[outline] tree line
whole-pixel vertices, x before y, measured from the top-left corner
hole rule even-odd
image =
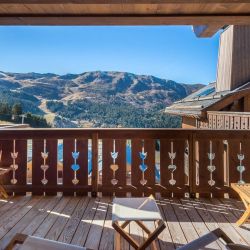
[[[47,123],[46,119],[41,116],[23,112],[23,108],[21,103],[15,103],[12,105],[6,102],[0,102],[0,120],[14,123],[18,124],[22,123],[23,119],[25,124],[29,124],[31,127],[38,128],[38,127],[43,128],[47,128],[51,127],[51,125]]]

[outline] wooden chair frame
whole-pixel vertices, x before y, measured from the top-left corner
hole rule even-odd
[[[179,250],[194,250],[205,249],[206,246],[214,241],[215,241],[214,235],[218,239],[222,239],[226,244],[224,245],[228,248],[226,249],[235,250],[250,250],[250,247],[248,246],[236,244],[229,238],[227,234],[219,228],[216,229],[185,245],[179,248]]]
[[[154,231],[150,231],[142,221],[134,221],[137,225],[141,227],[143,231],[144,231],[148,234],[148,238],[141,244],[137,244],[139,243],[130,235],[123,229],[132,221],[126,221],[121,224],[120,225],[117,221],[112,223],[113,228],[116,230],[115,239],[115,250],[119,250],[120,248],[120,236],[121,236],[126,240],[127,240],[130,245],[134,248],[139,250],[143,250],[147,248],[151,243],[153,244],[153,248],[156,249],[155,243],[154,241],[158,236],[165,228],[166,227],[165,223],[161,220],[156,220],[158,226]]]
[[[235,223],[239,226],[246,222],[249,222],[250,214],[250,184],[240,184],[232,183],[231,186],[239,195],[241,199],[245,206],[246,210],[243,214],[241,218]],[[246,190],[247,187],[247,192]]]
[[[17,233],[12,239],[5,249],[3,250],[10,250],[14,249],[15,245],[18,244],[23,244],[26,239],[27,239],[28,235],[23,234],[19,233]]]
[[[8,195],[3,186],[2,181],[3,176],[10,171],[10,168],[5,168],[7,169],[0,168],[0,198],[3,197],[5,199],[9,198],[8,197]]]

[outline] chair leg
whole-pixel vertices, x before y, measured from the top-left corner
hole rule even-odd
[[[22,234],[17,233],[12,239],[5,249],[6,250],[12,250],[16,244],[23,244],[26,239],[27,239],[28,235]]]
[[[121,248],[121,237],[119,233],[117,232],[115,232],[115,239],[114,246],[114,250],[120,250]]]
[[[247,209],[242,216],[236,223],[239,227],[240,226],[247,221],[250,216],[250,204]]]
[[[3,187],[0,185],[0,198],[1,196],[5,199],[9,198],[8,197],[8,195]]]

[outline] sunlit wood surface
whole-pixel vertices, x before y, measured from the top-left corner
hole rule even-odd
[[[232,24],[245,25],[250,23],[249,18],[250,6],[249,1],[243,0],[185,0],[143,0],[93,0],[29,0],[0,0],[0,24],[7,25],[170,25],[181,25],[185,24],[198,25],[202,24],[207,25],[215,25],[221,27],[227,24]]]
[[[112,205],[112,197],[95,198],[66,196],[61,197],[51,196],[19,196],[0,201],[0,249],[3,249],[13,236],[17,233],[22,233],[59,241],[88,247],[92,249],[113,249],[114,243],[113,237],[114,231],[111,225]],[[163,198],[157,201],[163,216],[167,224],[166,228],[160,236],[156,243],[158,249],[174,249],[193,240],[206,233],[220,226],[236,243],[250,245],[250,225],[245,224],[240,228],[235,223],[244,211],[244,206],[240,201],[232,199],[201,199],[197,200],[185,199],[176,199]],[[145,236],[140,228],[135,224],[131,223],[127,228],[137,241],[141,241]],[[208,245],[208,249],[220,249],[220,241]],[[122,249],[131,249],[125,241],[121,242]],[[147,226],[152,228],[156,225],[150,224]]]

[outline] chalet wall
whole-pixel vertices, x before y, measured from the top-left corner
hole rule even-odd
[[[250,95],[246,96],[244,98],[244,112],[250,112]]]
[[[182,117],[182,128],[185,129],[196,128],[196,118],[188,117]]]
[[[230,88],[231,82],[232,59],[233,41],[233,36],[234,26],[230,26],[221,34],[220,38],[220,42],[218,59],[217,72],[216,91],[218,92],[231,89]]]
[[[216,89],[219,93],[219,91],[232,90],[236,88],[249,81],[250,81],[250,26],[230,26],[221,34],[220,41],[219,56],[218,60],[217,75],[217,80]]]

